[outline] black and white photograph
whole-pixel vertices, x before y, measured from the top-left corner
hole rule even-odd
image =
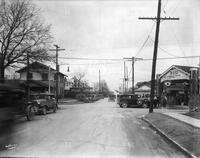
[[[200,158],[200,0],[0,0],[0,157],[69,158]]]

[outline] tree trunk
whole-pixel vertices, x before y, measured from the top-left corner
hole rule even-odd
[[[5,75],[4,77],[5,73],[5,70],[3,66],[1,64],[0,69],[0,83],[4,83],[5,79]]]

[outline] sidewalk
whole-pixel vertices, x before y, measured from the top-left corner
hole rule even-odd
[[[141,119],[142,119],[149,124],[155,130],[162,136],[167,139],[167,140],[173,144],[182,151],[188,156],[194,158],[200,157],[200,149],[199,151],[200,143],[200,120],[182,114],[187,112],[187,110],[183,110],[165,109],[156,109],[155,108],[154,113],[148,114],[142,117]]]
[[[66,105],[72,104],[81,103],[83,102],[79,102],[77,99],[67,98],[62,98],[64,99],[59,99],[58,102],[60,104],[68,104]]]
[[[164,114],[174,118],[178,120],[182,121],[194,127],[200,128],[200,120],[198,119],[193,118],[179,113],[169,112],[168,112],[164,113]]]

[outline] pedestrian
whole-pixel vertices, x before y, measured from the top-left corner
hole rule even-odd
[[[161,96],[161,101],[162,107],[166,108],[167,101],[167,97],[163,92],[162,98]]]
[[[154,96],[154,108],[157,108],[158,106],[158,100],[157,96]]]

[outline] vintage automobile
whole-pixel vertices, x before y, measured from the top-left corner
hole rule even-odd
[[[29,121],[33,120],[35,114],[37,110],[37,107],[34,106],[33,103],[27,100],[26,93],[25,91],[17,87],[11,86],[13,85],[4,84],[0,84],[0,139],[0,151],[5,150],[8,148],[5,146],[11,143],[12,143],[12,134],[14,130],[15,125],[15,121],[20,120],[20,118],[26,117]]]
[[[91,94],[91,98],[92,102],[94,102],[98,100],[97,95],[95,94]]]
[[[137,95],[129,94],[125,94],[121,95],[118,95],[117,98],[117,105],[118,103],[121,108],[134,107],[142,107],[142,105],[138,99],[138,96]]]
[[[28,118],[26,119],[30,121],[34,119],[33,118],[37,109],[37,107],[33,105],[33,103],[27,100],[25,91],[17,87],[14,87],[10,85],[4,84],[0,84],[0,115],[3,116],[1,119],[8,119],[12,116],[12,120],[15,116],[24,116]]]
[[[57,111],[57,107],[59,106],[57,106],[54,94],[48,93],[34,93],[36,94],[31,94],[30,97],[31,100],[34,105],[38,107],[38,113],[41,114],[45,115],[48,113],[46,112],[51,110],[55,113]]]
[[[144,108],[148,108],[150,105],[150,98],[148,97],[140,97],[142,98],[138,98],[138,105],[139,105]]]

